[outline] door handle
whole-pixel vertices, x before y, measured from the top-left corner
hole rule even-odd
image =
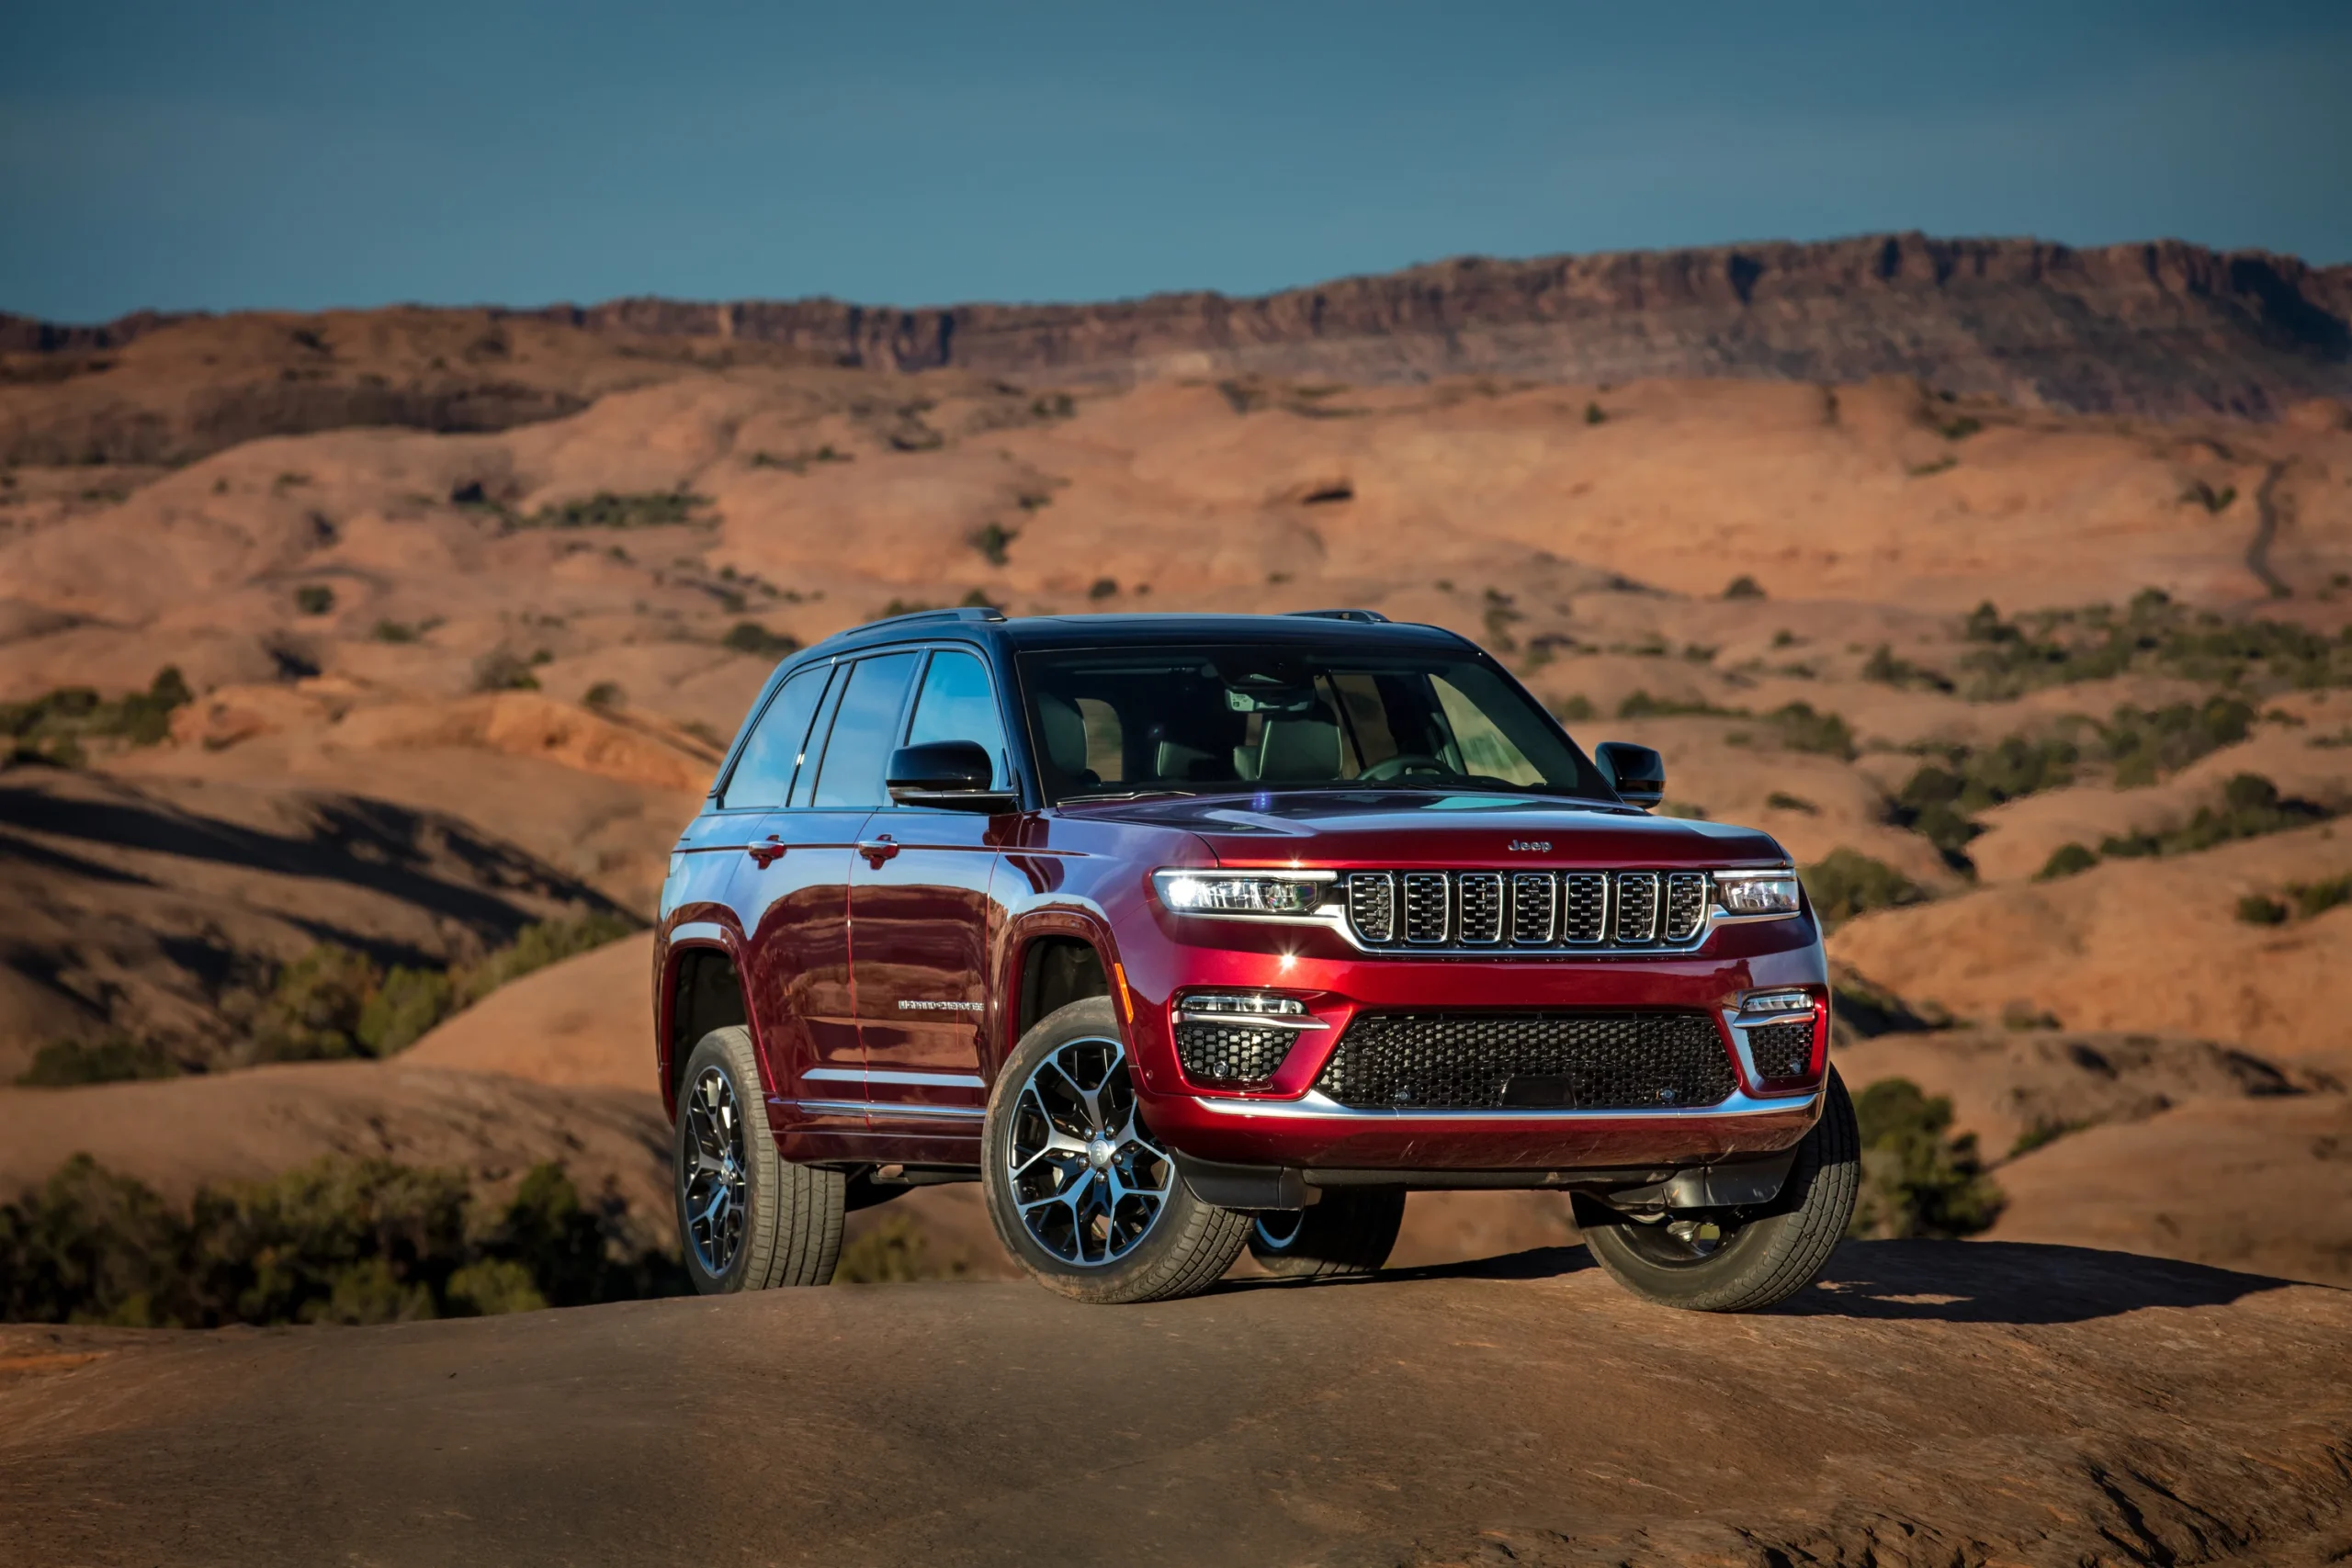
[[[870,864],[876,869],[886,861],[894,857],[899,852],[900,846],[892,840],[890,836],[886,834],[873,840],[861,841],[858,845],[858,852],[868,859]]]
[[[777,840],[776,836],[771,835],[768,842],[754,844],[749,847],[748,852],[761,869],[765,870],[779,857],[786,852],[787,846]]]

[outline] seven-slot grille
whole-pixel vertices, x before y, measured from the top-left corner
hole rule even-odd
[[[1550,872],[1447,871],[1348,873],[1343,884],[1348,918],[1357,940],[1372,948],[1577,948],[1634,949],[1687,944],[1702,931],[1711,900],[1706,873],[1696,871]]]
[[[1717,1021],[1703,1012],[1361,1013],[1352,1021],[1317,1080],[1316,1089],[1353,1109],[1487,1110],[1516,1109],[1660,1110],[1713,1106],[1730,1098],[1737,1085]]]

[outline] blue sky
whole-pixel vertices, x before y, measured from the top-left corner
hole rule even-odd
[[[2211,3],[1674,4],[925,4],[842,6],[303,0],[283,4],[14,0],[0,18],[0,309],[72,321],[163,309],[582,300],[648,292],[686,298],[838,297],[888,303],[1116,298],[1185,287],[1249,293],[1463,254],[1532,254],[1920,229],[1938,234],[2034,234],[2084,244],[2165,236],[2352,262],[2352,3]]]

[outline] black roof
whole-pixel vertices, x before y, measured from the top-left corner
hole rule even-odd
[[[1376,619],[1365,612],[1316,612],[1279,615],[1115,614],[1008,617],[982,608],[900,615],[851,628],[811,646],[807,653],[826,656],[893,642],[948,638],[992,643],[1012,650],[1175,643],[1375,646],[1459,649],[1470,644],[1457,634],[1436,626]]]

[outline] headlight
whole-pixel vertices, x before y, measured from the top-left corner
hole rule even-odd
[[[1719,902],[1727,916],[1764,916],[1797,913],[1801,899],[1801,886],[1792,872],[1753,873],[1717,873],[1714,877]]]
[[[1166,870],[1153,874],[1154,887],[1162,903],[1172,911],[1182,913],[1282,918],[1308,915],[1319,905],[1335,874],[1328,872],[1239,872]]]

